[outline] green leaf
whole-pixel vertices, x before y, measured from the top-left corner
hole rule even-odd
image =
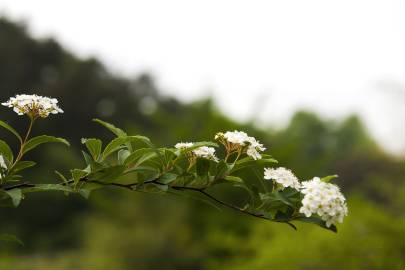
[[[17,131],[8,124],[0,120],[0,126],[6,129],[13,134],[20,140],[18,141],[22,141],[22,139],[20,135],[19,135]]]
[[[101,188],[105,186],[102,185],[97,183],[85,183],[84,186],[81,187],[78,192],[80,195],[86,199],[88,199],[93,191]]]
[[[316,217],[311,216],[311,217],[302,216],[294,219],[296,220],[307,223],[315,224],[323,228],[331,231],[337,233],[337,229],[335,225],[332,225],[329,227],[326,226],[326,222],[321,219],[322,218]]]
[[[233,173],[242,169],[244,169],[250,167],[254,167],[260,165],[265,165],[274,163],[278,163],[278,161],[272,158],[264,158],[257,160],[255,160],[250,157],[246,157],[246,158],[241,159],[236,162],[234,167],[231,172]]]
[[[226,176],[224,179],[228,181],[239,183],[243,183],[243,181],[240,177],[232,176]]]
[[[98,139],[92,138],[90,139],[82,138],[82,144],[85,144],[89,152],[95,161],[97,161],[101,153],[102,147],[102,141]]]
[[[5,191],[9,196],[12,200],[14,207],[17,207],[20,203],[22,199],[23,195],[21,189],[14,189],[6,191]]]
[[[145,173],[153,173],[158,175],[160,171],[159,169],[151,166],[146,166],[142,165],[140,166],[136,166],[135,168],[125,171],[125,175],[138,172]]]
[[[90,165],[94,163],[94,161],[93,159],[87,152],[83,151],[82,152],[86,165],[89,165],[92,166]]]
[[[135,151],[128,156],[125,161],[124,164],[128,166],[132,166],[134,162],[136,167],[137,166],[148,160],[157,156],[155,149],[149,148],[143,148]]]
[[[337,176],[339,175],[331,175],[329,176],[328,176],[321,178],[321,181],[328,183],[332,180],[339,177]]]
[[[221,179],[230,174],[230,173],[234,166],[233,164],[229,164],[222,160],[218,162],[216,169],[216,177],[217,179]]]
[[[276,191],[271,192],[273,193],[260,194],[262,200],[271,203],[279,201],[289,206],[294,207],[293,202],[291,202],[282,192]]]
[[[35,187],[26,188],[22,191],[25,193],[37,192],[48,191],[56,191],[69,192],[71,193],[75,191],[69,186],[60,184],[36,184]]]
[[[118,153],[118,164],[122,165],[123,164],[124,164],[126,159],[131,155],[131,152],[127,150],[123,149],[121,149]]]
[[[163,175],[159,178],[159,182],[167,185],[171,183],[172,182],[177,179],[178,175],[176,174],[171,173],[167,173]]]
[[[24,154],[32,150],[38,146],[45,143],[60,143],[70,146],[69,142],[64,139],[46,135],[40,135],[42,136],[38,136],[31,139],[26,143],[23,149],[23,154]]]
[[[116,151],[117,151],[124,147],[125,144],[127,143],[136,141],[140,141],[148,145],[150,145],[151,144],[149,139],[143,136],[126,136],[124,137],[118,137],[112,140],[106,147],[103,152],[102,156],[102,160],[103,160],[110,155]]]
[[[5,158],[5,162],[6,162],[8,168],[13,162],[13,154],[11,149],[5,141],[1,140],[0,141],[0,154]]]
[[[14,173],[21,171],[34,166],[36,165],[36,163],[32,161],[20,161],[16,163],[13,168],[12,171]]]
[[[72,177],[73,179],[75,184],[77,184],[84,176],[88,175],[88,172],[84,170],[76,169],[72,169],[74,170],[71,170]]]
[[[24,246],[24,244],[17,236],[9,234],[0,234],[0,242],[9,242],[16,243],[22,246]]]
[[[103,121],[99,119],[93,119],[93,121],[100,124],[111,131],[112,132],[118,137],[124,137],[128,134],[121,129],[114,126],[114,125],[107,122]]]
[[[153,184],[151,184],[159,190],[165,192],[167,192],[169,187],[168,186],[168,185]]]
[[[125,170],[125,166],[121,165],[116,165],[118,166],[113,166],[105,168],[90,174],[86,177],[90,180],[98,180],[104,182],[112,182],[118,178],[118,177],[122,176]]]
[[[196,169],[197,175],[201,176],[208,175],[209,170],[210,166],[210,161],[206,159],[200,158],[198,158],[196,164]]]
[[[189,152],[203,146],[214,147],[218,147],[220,146],[216,143],[209,141],[201,141],[203,142],[198,142],[194,143],[192,147],[187,148],[182,151],[186,152]]]

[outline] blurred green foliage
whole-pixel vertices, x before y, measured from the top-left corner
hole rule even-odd
[[[292,168],[301,179],[337,173],[340,177],[336,180],[349,197],[349,216],[336,235],[309,225],[299,225],[299,234],[285,226],[249,218],[230,211],[220,212],[199,202],[168,196],[162,197],[111,189],[97,192],[87,201],[74,195],[64,198],[62,194],[36,194],[27,198],[18,209],[0,209],[0,232],[14,233],[25,242],[25,247],[2,243],[0,247],[0,269],[56,269],[260,269],[405,269],[405,211],[405,160],[387,154],[370,138],[358,118],[354,116],[339,122],[326,121],[309,112],[298,112],[284,130],[258,129],[251,123],[242,124],[233,121],[219,112],[212,100],[204,100],[190,104],[183,104],[172,98],[161,96],[151,77],[145,74],[132,79],[122,78],[112,74],[95,59],[80,59],[68,52],[52,39],[35,40],[28,35],[23,25],[0,18],[0,85],[2,101],[19,92],[54,96],[61,100],[65,114],[42,121],[38,129],[71,140],[74,151],[54,147],[46,148],[36,159],[47,165],[31,171],[30,178],[43,182],[55,183],[54,169],[65,171],[69,168],[82,166],[79,148],[81,136],[111,138],[105,130],[90,123],[92,118],[99,117],[124,127],[131,133],[145,134],[158,144],[174,144],[179,141],[196,141],[210,139],[216,132],[237,129],[245,130],[263,142],[282,165]],[[5,109],[1,109],[1,119],[12,119],[12,125],[23,130],[16,116]],[[8,140],[14,139],[1,130],[0,136]]]

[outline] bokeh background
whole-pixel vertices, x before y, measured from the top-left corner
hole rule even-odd
[[[58,97],[65,113],[40,122],[35,131],[65,137],[73,144],[70,150],[53,145],[31,154],[42,165],[30,171],[29,177],[37,182],[55,183],[54,169],[67,172],[69,168],[83,166],[80,150],[80,137],[111,138],[109,133],[91,122],[95,117],[112,122],[134,134],[147,135],[158,145],[172,145],[179,141],[208,140],[217,132],[236,129],[247,131],[265,144],[282,165],[293,169],[302,180],[338,173],[337,182],[348,197],[349,215],[336,234],[306,224],[297,224],[299,231],[295,232],[287,226],[249,218],[227,210],[219,211],[199,202],[170,196],[158,196],[112,189],[95,192],[89,200],[60,194],[31,194],[18,209],[0,208],[0,232],[14,233],[25,242],[25,247],[0,242],[0,270],[138,269],[405,269],[405,110],[405,37],[404,4],[400,1],[343,1],[339,4],[326,4],[322,1],[282,1],[287,4],[260,4],[237,1],[230,3],[174,1],[170,4],[157,1],[76,2],[54,1],[0,1],[0,98],[3,102],[10,96],[24,92]],[[1,117],[22,131],[27,123],[6,108],[0,108]],[[13,138],[1,130],[0,136],[11,142]]]

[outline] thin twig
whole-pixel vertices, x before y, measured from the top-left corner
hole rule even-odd
[[[210,199],[222,206],[236,211],[245,215],[251,216],[257,218],[264,219],[268,221],[272,221],[276,222],[285,223],[289,225],[296,230],[296,227],[291,223],[287,221],[273,220],[267,218],[263,215],[245,210],[235,205],[228,203],[217,198],[205,191],[205,188],[190,187],[184,186],[169,186],[173,189],[182,191],[187,190],[197,192]],[[87,183],[94,183],[99,184],[105,186],[113,186],[128,189],[132,191],[137,190],[133,188],[145,184],[149,184],[166,185],[166,184],[159,182],[159,178],[158,178],[140,183],[134,183],[124,184],[112,182],[111,183],[107,183],[96,180],[91,180],[84,178],[79,180],[80,182]],[[31,188],[37,186],[34,184],[26,182],[3,188],[3,190],[9,191],[10,190],[20,188]],[[67,183],[73,183],[72,180]]]

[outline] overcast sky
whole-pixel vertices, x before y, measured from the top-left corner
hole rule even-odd
[[[405,0],[346,0],[332,1],[324,0],[242,1],[208,0],[200,1],[186,0],[104,1],[0,0],[0,13],[15,19],[27,21],[31,34],[37,37],[54,36],[67,48],[84,57],[97,56],[114,72],[131,76],[147,70],[154,75],[165,94],[172,95],[187,101],[210,95],[214,96],[223,111],[238,120],[248,120],[254,116],[264,123],[283,125],[297,109],[306,108],[316,111],[329,118],[337,118],[354,113],[361,115],[375,137],[389,149],[396,151],[405,150]]]

